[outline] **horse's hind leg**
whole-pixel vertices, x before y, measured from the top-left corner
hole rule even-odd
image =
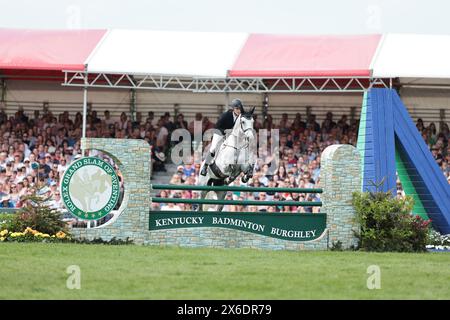
[[[198,181],[198,185],[200,186],[204,186],[208,185],[209,178],[209,174],[208,174],[205,176],[199,175]],[[200,199],[205,199],[208,192],[209,191],[201,191],[200,195]],[[203,211],[204,207],[204,205],[203,204],[199,204],[199,211]],[[203,164],[204,166],[204,161]]]
[[[219,200],[224,200],[225,196],[227,192],[225,191],[216,191],[218,201]],[[221,212],[223,209],[224,205],[222,204],[223,205],[218,205],[218,212]]]
[[[200,197],[201,199],[205,199],[208,192],[209,191],[201,191],[201,195]],[[200,202],[199,207],[199,211],[204,211],[204,204],[201,204]]]

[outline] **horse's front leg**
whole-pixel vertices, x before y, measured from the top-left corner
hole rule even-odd
[[[229,185],[231,183],[240,175],[241,171],[239,170],[233,170],[230,175],[229,177],[225,178],[224,183],[225,185]]]
[[[246,166],[242,166],[241,169],[244,174],[244,175],[241,180],[243,183],[247,183],[253,176],[254,165],[244,165]]]
[[[233,182],[236,178],[238,176],[230,176],[224,179],[224,185],[228,185]]]

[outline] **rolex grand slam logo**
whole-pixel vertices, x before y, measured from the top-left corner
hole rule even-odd
[[[118,201],[120,192],[119,179],[112,166],[108,163],[101,159],[92,157],[85,157],[74,162],[65,172],[61,184],[61,193],[64,204],[68,211],[77,218],[85,220],[96,220],[105,216],[114,209]]]

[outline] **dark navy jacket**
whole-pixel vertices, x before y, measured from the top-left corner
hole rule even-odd
[[[222,114],[219,118],[216,124],[215,128],[221,131],[223,135],[224,133],[225,135],[225,130],[230,129],[232,129],[234,125],[234,121],[233,110],[231,109]]]

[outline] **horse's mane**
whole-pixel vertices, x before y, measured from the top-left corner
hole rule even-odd
[[[241,116],[249,120],[251,120],[253,116],[254,115],[250,112],[244,112],[246,113],[242,113]]]

